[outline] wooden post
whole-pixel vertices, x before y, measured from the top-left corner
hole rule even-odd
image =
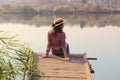
[[[89,60],[97,60],[97,58],[86,58]]]
[[[84,67],[85,65],[86,77],[87,75],[87,80],[92,80],[91,73],[90,75],[91,71],[90,73],[89,61],[88,61],[86,53],[82,54],[84,55],[85,64]]]

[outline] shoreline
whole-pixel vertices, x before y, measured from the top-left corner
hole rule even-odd
[[[28,12],[30,11],[23,13],[25,12],[1,12],[1,14],[32,14],[37,15],[35,14],[46,15],[53,15],[66,14],[73,14],[77,15],[84,14],[120,14],[120,11],[118,10],[114,10],[116,11],[65,11],[67,12],[60,11],[54,12],[56,11],[46,11],[38,12],[32,11],[34,12]]]

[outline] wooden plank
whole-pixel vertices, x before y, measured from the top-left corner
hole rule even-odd
[[[92,80],[90,69],[89,65],[89,61],[88,61],[86,53],[84,53],[84,57],[85,63],[84,67],[85,65],[86,77],[87,75],[87,80]]]
[[[47,58],[42,58],[41,55],[43,54],[36,54],[38,55],[34,54],[38,57],[34,58],[36,59],[37,62],[38,60],[38,68],[40,72],[40,74],[43,78],[43,80],[92,80],[91,77],[91,75],[88,62],[86,59],[87,59],[86,54],[72,54],[70,55],[71,59],[70,61],[65,61],[64,58],[61,58],[53,55],[49,55],[49,57]]]

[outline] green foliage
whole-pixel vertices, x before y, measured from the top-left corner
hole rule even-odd
[[[31,13],[31,14],[36,12],[31,6],[27,5],[22,5],[21,7],[20,5],[19,12],[21,12],[25,14]]]
[[[4,6],[7,10],[8,13],[19,13],[28,14],[26,15],[31,14],[36,14],[37,12],[30,6],[26,4],[12,4],[10,5],[6,5]]]
[[[0,13],[2,11],[3,12],[7,11],[3,8],[1,6],[0,9]]]
[[[31,77],[33,72],[35,71],[32,69],[34,65],[34,57],[30,50],[31,50],[29,46],[26,44],[20,44],[19,41],[14,39],[16,36],[11,36],[13,37],[0,37],[0,80],[16,80],[18,78],[22,80],[30,80]]]
[[[40,7],[36,10],[40,13],[48,13],[50,10],[48,6],[46,5],[42,7]]]
[[[68,13],[70,11],[70,7],[66,5],[64,6],[60,5],[54,8],[54,10],[55,13],[63,13],[61,12]]]

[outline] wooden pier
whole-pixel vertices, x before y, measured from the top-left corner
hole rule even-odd
[[[71,59],[70,61],[65,61],[64,58],[62,58],[55,56],[51,54],[50,54],[48,58],[42,58],[41,55],[43,54],[35,54],[35,60],[37,63],[37,67],[40,72],[39,74],[43,78],[38,80],[92,80],[92,78],[89,64],[88,59],[86,55],[86,53],[82,53],[84,54],[72,54],[70,55]]]

